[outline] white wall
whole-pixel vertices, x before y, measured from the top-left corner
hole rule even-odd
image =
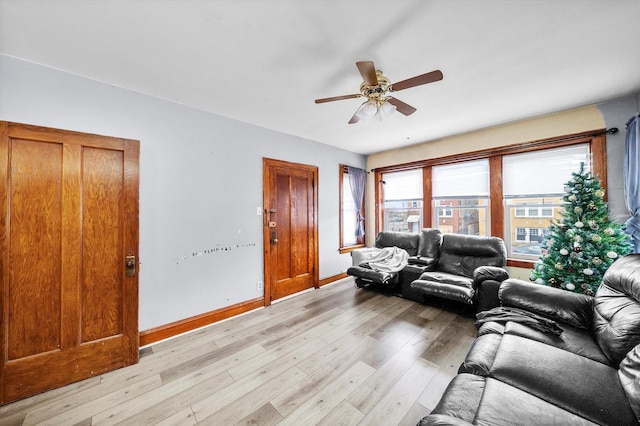
[[[339,255],[339,163],[365,168],[364,156],[243,123],[149,96],[126,90],[6,56],[0,54],[0,120],[17,122],[139,140],[141,145],[140,168],[140,331],[259,297],[255,284],[263,279],[262,217],[257,215],[257,208],[262,206],[262,157],[314,165],[319,168],[319,247],[320,279],[344,272],[350,264],[350,255]]]

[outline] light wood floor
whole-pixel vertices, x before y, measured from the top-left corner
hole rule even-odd
[[[273,425],[413,425],[434,407],[469,349],[476,332],[472,318],[399,298],[356,288],[350,277],[322,288],[301,294],[272,305],[142,349],[139,364],[0,407],[0,424],[4,426],[41,424],[62,425],[160,424],[165,425]]]

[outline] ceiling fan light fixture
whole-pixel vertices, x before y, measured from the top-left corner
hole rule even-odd
[[[361,105],[355,115],[360,119],[369,119],[375,116],[379,113],[379,109],[377,104],[374,100],[370,99]]]
[[[390,103],[385,99],[383,103],[381,104],[380,109],[381,112],[384,117],[387,117],[392,114],[396,111],[396,106]]]

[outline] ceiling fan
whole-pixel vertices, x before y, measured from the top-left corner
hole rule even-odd
[[[326,98],[316,99],[316,104],[354,98],[365,97],[367,99],[357,110],[348,123],[353,124],[365,119],[373,119],[382,120],[383,116],[387,115],[396,110],[407,116],[415,112],[415,108],[394,97],[390,96],[389,92],[395,92],[409,88],[434,82],[444,79],[441,71],[437,70],[410,78],[396,83],[391,84],[389,79],[380,70],[376,70],[373,61],[361,61],[355,63],[363,79],[363,82],[360,87],[360,93]]]

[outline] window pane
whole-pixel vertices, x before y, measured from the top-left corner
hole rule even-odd
[[[473,235],[488,235],[488,197],[489,193],[488,160],[485,159],[432,167],[433,219],[434,226],[440,228],[443,233],[451,233]]]
[[[478,160],[433,167],[432,172],[433,197],[456,197],[479,196],[489,196],[488,160]]]
[[[578,172],[581,163],[585,163],[586,169],[590,168],[589,144],[582,144],[572,146],[542,150],[528,153],[508,155],[503,157],[503,189],[505,198],[524,196],[557,195],[564,194],[564,185],[571,177],[573,172]]]
[[[384,199],[385,201],[396,200],[422,200],[423,194],[423,190],[422,169],[417,169],[400,172],[383,173],[383,183]]]
[[[435,214],[434,221],[435,227],[439,228],[444,233],[450,233],[472,235],[488,235],[488,198],[474,198],[454,199],[448,198],[446,199],[434,199],[434,206],[433,210]]]
[[[419,233],[423,226],[423,190],[422,169],[388,173],[383,173],[384,215],[384,230],[390,231]]]
[[[509,257],[527,260],[533,260],[538,258],[542,252],[542,242],[551,220],[555,217],[557,219],[561,218],[560,211],[563,202],[561,196],[551,197],[513,198],[505,200],[505,213],[506,217],[505,240]],[[530,214],[524,216],[517,214],[525,208]],[[530,212],[542,212],[547,214],[537,215]]]

